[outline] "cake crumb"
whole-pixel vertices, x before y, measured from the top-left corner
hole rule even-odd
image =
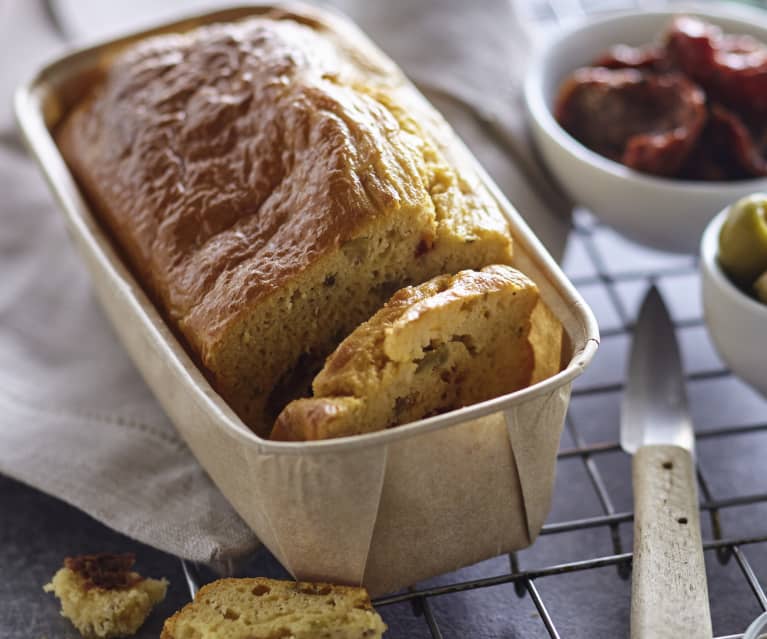
[[[132,553],[120,554],[102,553],[65,558],[64,566],[57,571],[51,581],[43,587],[45,592],[52,592],[61,602],[61,615],[69,619],[85,639],[106,639],[114,637],[127,637],[136,633],[148,616],[154,606],[165,598],[168,581],[146,578],[131,570],[136,559]]]

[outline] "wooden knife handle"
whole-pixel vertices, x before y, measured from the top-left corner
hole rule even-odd
[[[692,457],[686,449],[671,445],[648,445],[640,448],[633,457],[633,477],[635,513],[631,616],[631,639],[712,639],[712,631],[705,566],[702,545],[695,475]]]

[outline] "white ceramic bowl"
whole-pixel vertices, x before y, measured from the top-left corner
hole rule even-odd
[[[675,14],[697,15],[729,32],[750,34],[767,43],[767,13],[729,9],[727,13],[694,11],[620,13],[579,23],[550,36],[533,58],[525,80],[525,100],[534,141],[554,177],[578,204],[584,206],[629,238],[658,249],[688,253],[697,252],[699,239],[707,223],[716,212],[747,194],[767,189],[767,178],[729,182],[695,182],[654,177],[633,170],[589,150],[561,128],[552,115],[552,108],[561,82],[576,68],[587,65],[613,44],[637,45],[656,40]]]
[[[720,266],[717,258],[719,233],[727,214],[726,208],[711,220],[704,233],[700,244],[702,285],[704,313],[709,332],[720,355],[733,372],[767,397],[767,306],[744,293],[731,282]]]

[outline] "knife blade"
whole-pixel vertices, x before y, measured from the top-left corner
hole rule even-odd
[[[631,639],[676,639],[680,637],[710,639],[713,634],[710,616],[707,584],[701,537],[694,458],[694,433],[688,409],[684,378],[678,346],[673,324],[659,291],[652,285],[643,302],[637,320],[629,361],[627,381],[621,408],[621,447],[632,456],[632,476],[634,495],[634,541],[631,616]]]

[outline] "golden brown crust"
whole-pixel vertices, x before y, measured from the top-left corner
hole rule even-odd
[[[349,239],[360,224],[397,202],[413,198],[414,184],[399,162],[416,154],[387,109],[372,98],[338,82],[338,76],[359,74],[323,34],[290,20],[255,19],[236,24],[215,25],[184,35],[155,38],[131,50],[111,71],[107,82],[66,121],[57,134],[61,150],[125,247],[134,267],[164,303],[169,315],[188,328],[186,335],[204,348],[234,313],[271,292],[324,253]]]
[[[360,405],[361,401],[354,397],[324,397],[320,398],[299,399],[290,402],[282,411],[275,422],[271,435],[271,439],[281,441],[310,441],[324,439],[332,437],[334,433],[348,434],[343,427],[344,422],[348,420],[348,414]]]

